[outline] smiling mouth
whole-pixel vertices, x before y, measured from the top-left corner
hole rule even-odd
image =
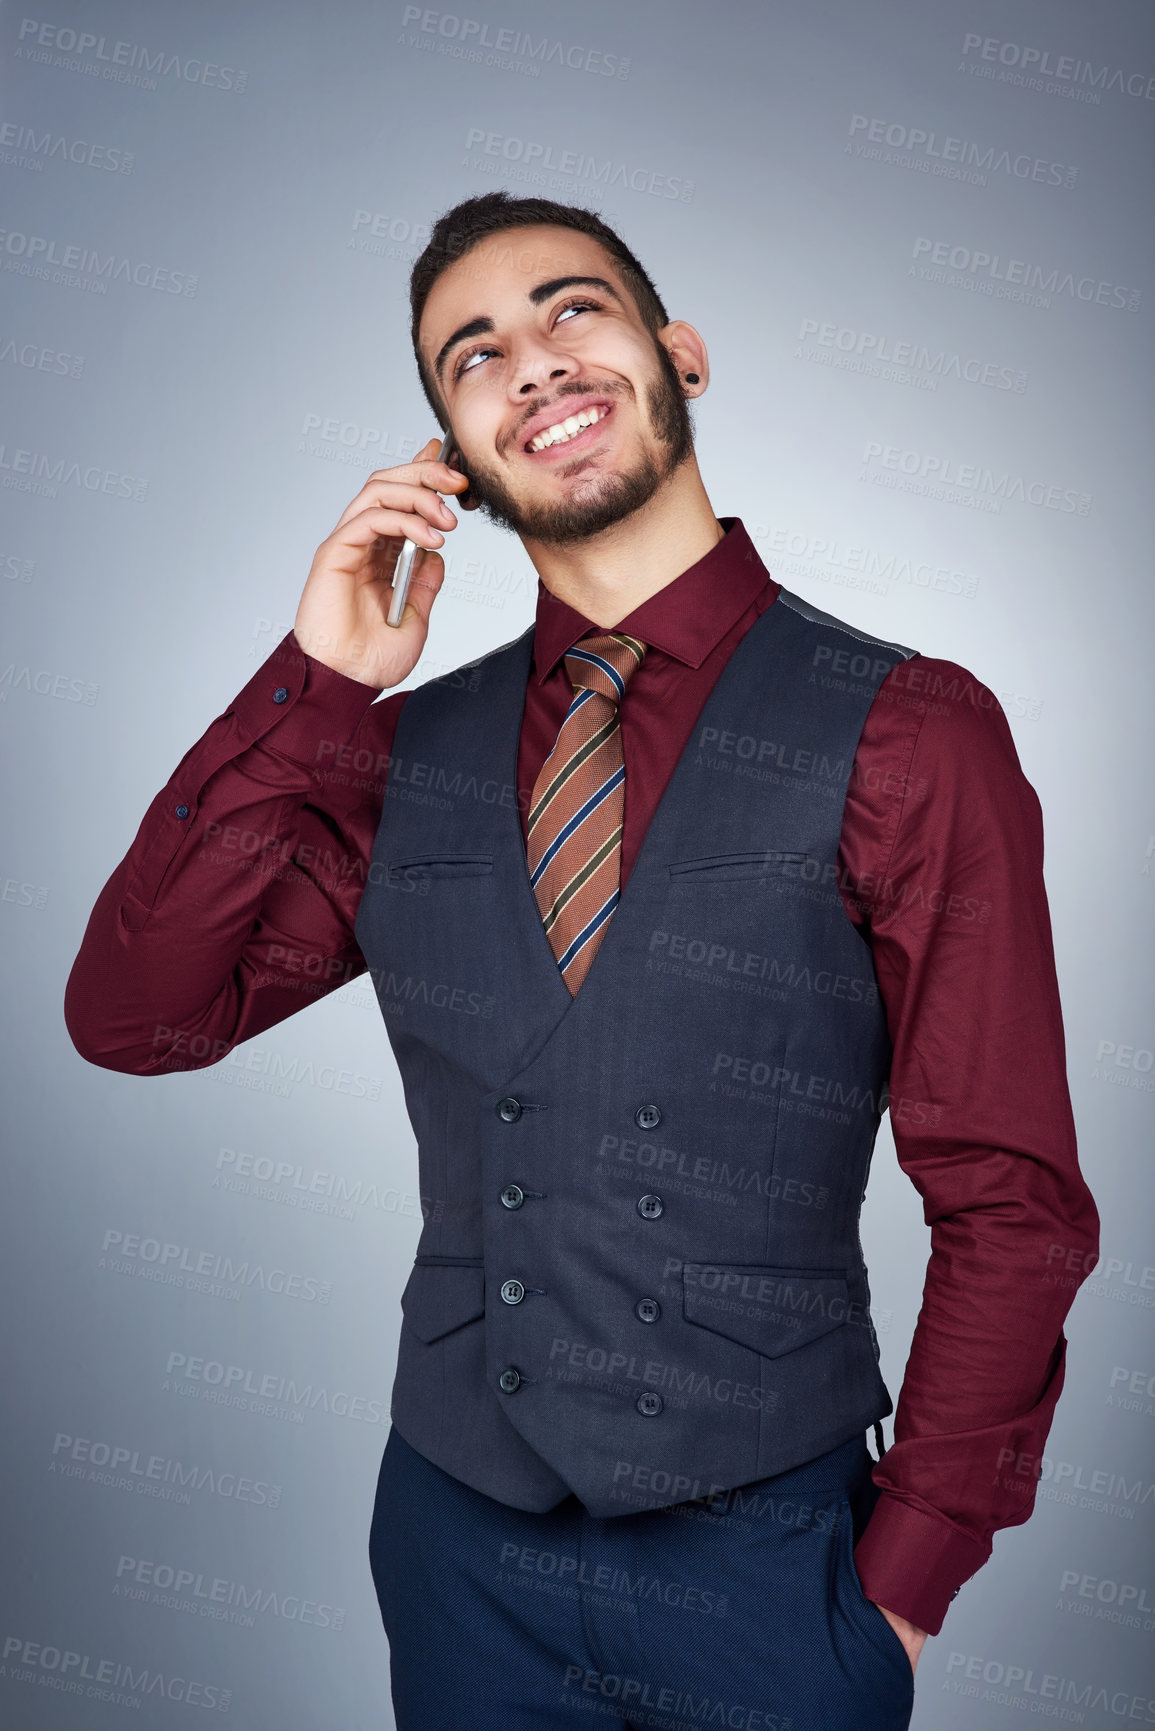
[[[582,448],[592,442],[597,429],[612,412],[613,405],[606,403],[584,408],[573,415],[561,418],[558,422],[542,430],[522,447],[526,454],[537,455],[547,451],[573,447]]]

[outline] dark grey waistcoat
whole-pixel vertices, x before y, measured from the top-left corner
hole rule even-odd
[[[406,1290],[392,1416],[401,1435],[449,1474],[518,1509],[546,1510],[572,1490],[595,1516],[662,1506],[786,1470],[842,1443],[893,1409],[880,1373],[858,1225],[891,1052],[869,948],[843,909],[835,868],[845,793],[862,726],[882,679],[913,651],[870,639],[784,591],[743,637],[706,701],[659,805],[598,953],[575,999],[561,979],[529,884],[515,773],[534,632],[409,695],[401,711],[376,847],[355,926],[396,1056],[419,1149],[425,1225]]]

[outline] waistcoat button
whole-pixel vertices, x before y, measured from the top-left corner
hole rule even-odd
[[[516,1391],[520,1384],[521,1379],[517,1369],[509,1367],[500,1374],[499,1385],[503,1392],[510,1394]]]
[[[524,1191],[516,1184],[509,1184],[500,1191],[500,1201],[505,1208],[512,1210],[520,1208],[525,1200]]]
[[[502,1300],[508,1304],[513,1305],[521,1302],[525,1294],[525,1289],[522,1283],[516,1279],[510,1279],[503,1284],[500,1290]]]
[[[661,1309],[659,1302],[651,1297],[643,1297],[636,1302],[635,1313],[640,1320],[645,1323],[653,1323],[660,1317]]]
[[[497,1103],[496,1110],[499,1117],[504,1121],[510,1123],[515,1121],[521,1116],[522,1108],[520,1103],[515,1097],[505,1097]]]
[[[644,1416],[657,1416],[663,1409],[663,1400],[656,1392],[648,1391],[638,1397],[636,1404],[637,1410]]]
[[[634,1115],[636,1123],[645,1130],[650,1130],[656,1127],[663,1117],[660,1110],[655,1104],[649,1103],[638,1108]]]
[[[645,1219],[656,1219],[662,1214],[664,1207],[663,1199],[658,1194],[646,1194],[641,1197],[637,1204],[637,1210]]]

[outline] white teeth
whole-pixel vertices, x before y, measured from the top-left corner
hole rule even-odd
[[[603,417],[603,411],[595,407],[588,409],[583,409],[563,422],[557,423],[535,436],[530,443],[530,451],[539,451],[559,442],[564,442],[588,426],[594,424]]]

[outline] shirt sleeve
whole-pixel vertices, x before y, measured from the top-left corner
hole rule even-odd
[[[374,704],[378,691],[336,672],[303,652],[291,631],[184,758],[151,803],[129,851],[97,899],[67,984],[64,1019],[75,1047],[88,1062],[136,1076],[205,1067],[234,1047],[366,971],[352,929],[380,816],[392,742],[404,692]]]
[[[1097,1260],[1099,1216],[1078,1165],[1043,865],[1040,804],[1021,769],[1005,716],[992,693],[956,664],[918,657],[895,668],[880,688],[860,740],[844,814],[840,858],[843,904],[870,943],[893,1046],[889,1106],[898,1162],[920,1194],[932,1241],[922,1300],[894,1418],[894,1441],[872,1473],[882,1493],[854,1554],[866,1596],[935,1635],[958,1588],[989,1559],[994,1531],[1024,1522],[1032,1512],[1041,1458],[1065,1372],[1064,1322],[1076,1289]]]

